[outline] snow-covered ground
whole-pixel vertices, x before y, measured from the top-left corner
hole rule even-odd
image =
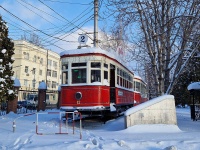
[[[98,150],[141,150],[200,150],[200,121],[195,121],[193,122],[190,118],[190,108],[177,108],[177,114],[178,126],[172,125],[138,125],[131,127],[127,129],[124,129],[124,121],[123,117],[110,121],[105,124],[99,125],[95,127],[93,126],[87,127],[82,129],[82,139],[80,139],[80,134],[78,126],[76,121],[75,135],[73,132],[72,127],[69,127],[68,130],[69,134],[47,134],[48,133],[54,133],[59,132],[59,118],[58,114],[44,115],[39,115],[38,124],[38,132],[41,133],[46,133],[46,134],[40,135],[36,134],[36,115],[30,115],[20,118],[16,120],[16,125],[15,132],[13,132],[13,122],[17,117],[24,116],[21,114],[18,115],[13,113],[0,117],[0,149],[5,150],[24,150],[28,149],[39,150],[82,150],[87,150],[89,149]],[[67,132],[63,121],[62,132]],[[58,110],[50,110],[54,111],[58,112]]]

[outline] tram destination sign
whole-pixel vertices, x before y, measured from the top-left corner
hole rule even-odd
[[[79,36],[78,41],[80,44],[86,44],[88,40],[88,36],[84,34],[83,34]]]

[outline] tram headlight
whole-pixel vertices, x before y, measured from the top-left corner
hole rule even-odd
[[[82,97],[82,93],[80,92],[76,92],[75,94],[75,98],[76,100],[80,100]]]

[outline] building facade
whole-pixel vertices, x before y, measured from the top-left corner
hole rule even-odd
[[[13,66],[14,76],[20,80],[21,86],[20,91],[18,95],[20,101],[21,100],[30,99],[31,95],[37,95],[39,83],[43,81],[47,84],[47,100],[50,100],[51,103],[56,103],[57,101],[57,95],[58,87],[60,84],[60,55],[57,53],[43,48],[22,40],[16,40],[18,41],[14,41],[15,54],[13,56],[15,60],[13,64]]]

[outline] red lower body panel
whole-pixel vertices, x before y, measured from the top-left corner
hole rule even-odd
[[[101,105],[105,107],[111,106],[110,105],[110,91],[108,86],[63,86],[61,89],[61,106],[66,106],[79,107],[84,106],[82,107],[93,106],[97,106]],[[75,97],[75,95],[78,91],[79,92],[82,94],[82,98],[79,100],[78,101]]]
[[[117,105],[124,104],[122,105],[127,104],[134,104],[134,99],[133,101],[134,93],[131,91],[124,90],[122,89],[116,88],[116,103]]]

